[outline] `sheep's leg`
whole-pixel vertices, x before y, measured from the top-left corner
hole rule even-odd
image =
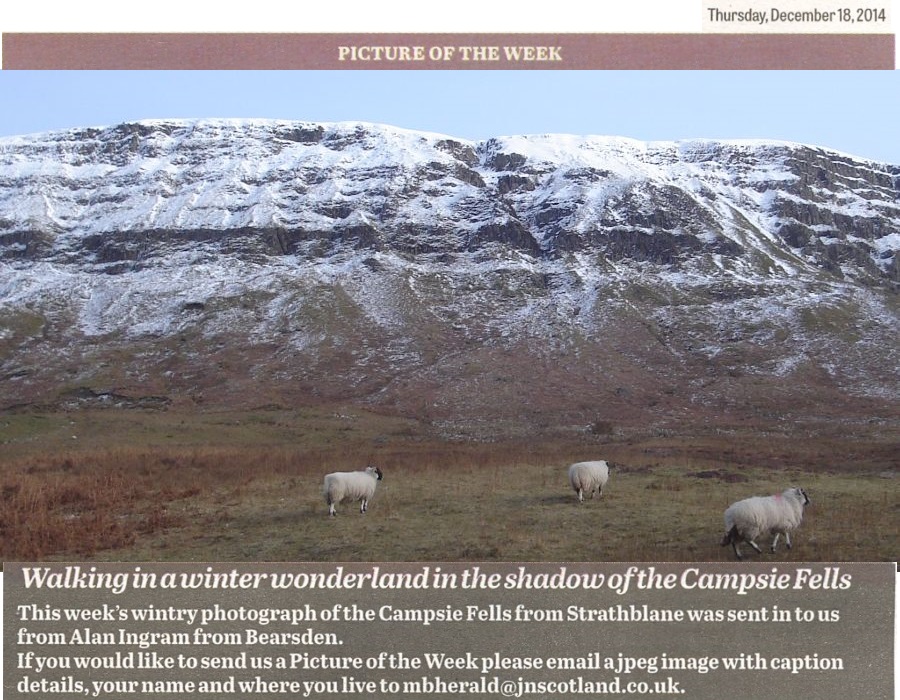
[[[762,554],[762,551],[758,546],[752,539],[747,539],[749,540],[746,540],[753,548],[757,553]]]
[[[790,532],[786,532],[784,533],[786,546],[789,550],[790,549],[792,548],[792,544],[790,534]]]
[[[360,513],[363,514],[367,511],[367,499],[362,499],[361,502],[360,509]]]
[[[336,516],[336,513],[335,506],[334,502],[329,502],[329,515],[332,516]]]
[[[781,533],[776,532],[771,545],[771,552],[774,553],[776,552],[776,547],[781,534]]]
[[[582,488],[577,489],[577,494],[579,502],[579,503],[583,503],[584,499],[583,493],[584,493]]]
[[[745,539],[740,535],[736,526],[733,526],[731,530],[725,534],[721,543],[722,547],[730,543],[732,545],[735,556],[739,560],[743,559],[743,556],[739,548],[739,544],[742,540],[748,542],[758,553],[760,551],[756,544],[751,540]]]

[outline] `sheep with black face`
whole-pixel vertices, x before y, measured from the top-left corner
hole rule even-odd
[[[764,497],[758,496],[737,501],[728,507],[724,513],[725,533],[721,546],[732,545],[736,558],[741,559],[742,555],[738,547],[739,542],[745,541],[759,553],[762,553],[755,540],[761,536],[770,534],[774,535],[770,550],[774,553],[780,536],[784,536],[787,548],[791,548],[791,532],[801,524],[804,508],[811,503],[806,491],[799,487],[792,487],[779,494]]]
[[[378,481],[383,480],[383,474],[380,468],[370,465],[365,470],[348,472],[336,472],[327,474],[324,478],[323,493],[325,500],[329,507],[329,515],[336,516],[335,505],[344,502],[360,501],[360,514],[367,512],[368,502],[374,495]]]

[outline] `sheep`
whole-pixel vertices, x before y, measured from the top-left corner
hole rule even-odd
[[[609,478],[609,464],[605,461],[586,461],[572,464],[567,471],[570,483],[577,495],[579,503],[584,502],[584,493],[589,491],[592,500],[596,490],[602,498],[603,489]]]
[[[751,497],[731,504],[724,512],[725,534],[720,546],[732,545],[737,559],[743,558],[737,545],[742,541],[749,543],[759,554],[763,553],[754,540],[762,535],[773,532],[774,536],[771,545],[771,550],[774,554],[780,536],[784,535],[787,548],[792,547],[790,532],[800,526],[804,507],[811,503],[806,491],[799,487],[792,487],[779,494],[763,497]]]
[[[324,478],[323,494],[329,507],[329,515],[336,516],[335,504],[347,501],[360,501],[360,513],[364,514],[367,510],[368,502],[375,492],[377,482],[383,479],[383,473],[379,468],[371,465],[362,471],[328,473]]]

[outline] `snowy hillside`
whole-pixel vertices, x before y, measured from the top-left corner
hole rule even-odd
[[[662,255],[695,249],[734,256],[751,245],[765,251],[776,245],[782,267],[794,254],[802,261],[839,267],[896,277],[898,168],[788,143],[694,141],[675,143],[643,143],[628,139],[555,135],[499,138],[480,143],[368,124],[208,120],[130,123],[107,129],[87,129],[0,140],[0,172],[5,185],[0,202],[0,234],[6,239],[6,259],[33,246],[45,252],[74,251],[99,244],[96,238],[107,235],[119,243],[102,242],[105,251],[118,245],[126,258],[143,238],[125,234],[171,232],[174,241],[222,238],[215,233],[255,230],[276,236],[286,252],[321,253],[322,239],[364,247],[420,252],[467,251],[494,240],[531,254],[555,254],[584,243],[624,244],[631,258],[639,238],[652,233],[665,241],[648,245]]]
[[[239,120],[164,120],[0,139],[0,373],[0,405],[59,400],[72,386],[90,387],[86,395],[163,396],[172,401],[302,401],[331,398],[361,400],[451,422],[467,411],[495,414],[499,405],[513,422],[536,420],[572,424],[608,411],[660,414],[660,420],[704,406],[728,412],[783,410],[800,396],[808,412],[846,396],[878,401],[896,398],[900,221],[900,167],[800,144],[759,141],[640,142],[626,138],[560,135],[508,136],[478,142],[372,124]],[[798,393],[785,390],[785,377],[798,381]],[[546,385],[533,397],[536,370]]]

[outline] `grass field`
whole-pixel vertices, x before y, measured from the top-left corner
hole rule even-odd
[[[4,560],[235,561],[729,561],[732,549],[720,547],[723,510],[730,502],[751,495],[769,494],[795,484],[805,486],[812,500],[792,550],[765,555],[767,561],[878,561],[896,559],[900,514],[892,440],[880,436],[860,438],[858,431],[814,433],[711,430],[693,435],[637,431],[488,443],[440,440],[417,422],[347,409],[271,410],[213,413],[100,409],[64,413],[11,413],[0,417],[0,554]],[[386,474],[365,516],[352,504],[344,504],[331,519],[321,495],[322,476],[330,471],[362,468],[371,461]],[[566,468],[573,460],[611,459],[615,464],[604,498],[579,505],[566,480]]]

